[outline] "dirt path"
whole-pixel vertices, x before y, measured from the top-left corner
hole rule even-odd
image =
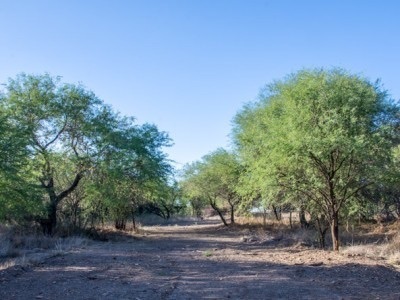
[[[29,267],[15,267],[0,271],[0,299],[253,299],[400,299],[400,273],[382,263],[359,257],[349,257],[327,251],[311,250],[301,246],[286,245],[284,239],[266,235],[261,239],[252,238],[251,232],[240,230],[231,230],[214,225],[203,225],[152,227],[146,228],[146,234],[135,237],[128,237],[112,242],[94,242],[85,248],[50,258],[40,264]]]

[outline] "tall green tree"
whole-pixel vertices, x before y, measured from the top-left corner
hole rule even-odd
[[[39,191],[44,207],[44,212],[36,217],[46,231],[51,234],[56,226],[60,207],[63,201],[72,195],[85,177],[92,179],[94,175],[99,175],[95,182],[101,182],[106,189],[115,196],[113,207],[117,207],[116,203],[125,203],[127,199],[131,199],[134,192],[133,187],[142,188],[142,182],[153,180],[164,180],[170,170],[170,166],[161,148],[170,144],[169,137],[152,124],[136,125],[133,118],[122,117],[114,112],[91,92],[85,89],[82,85],[64,84],[57,78],[46,75],[31,75],[21,74],[15,79],[10,79],[1,96],[0,109],[0,126],[7,127],[12,125],[13,130],[2,132],[0,136],[0,151],[7,149],[7,153],[2,154],[1,173],[4,177],[8,165],[13,168],[6,172],[17,178],[24,178],[17,175],[24,171],[27,183],[35,184],[35,191]],[[16,203],[8,196],[9,203]],[[28,191],[26,184],[22,190]],[[6,180],[1,180],[0,184],[4,184]],[[11,155],[15,152],[15,158]]]
[[[161,188],[165,186],[173,171],[171,166],[162,148],[170,145],[170,139],[166,133],[158,131],[157,127],[153,125],[147,124],[140,126],[135,125],[132,118],[122,118],[118,120],[117,125],[113,131],[110,131],[105,142],[108,146],[103,151],[102,156],[98,158],[95,169],[91,176],[91,189],[95,188],[97,192],[89,196],[89,200],[96,202],[101,201],[103,210],[102,213],[105,213],[114,220],[116,229],[125,229],[127,220],[131,217],[135,227],[135,215],[139,207],[144,203],[153,202],[152,195],[157,194]]]
[[[98,154],[95,145],[97,141],[93,135],[95,125],[100,123],[109,112],[102,102],[91,92],[78,85],[61,84],[59,78],[54,78],[48,75],[38,76],[22,74],[15,79],[10,79],[6,86],[1,108],[6,111],[9,121],[24,130],[26,139],[26,148],[29,152],[30,163],[31,167],[36,173],[36,179],[40,186],[47,196],[46,204],[47,210],[47,216],[40,221],[48,233],[52,232],[57,223],[57,210],[60,202],[70,194],[78,185],[89,167],[91,158]],[[57,159],[60,154],[67,159],[74,169],[66,186],[60,186],[55,179],[55,174],[58,170]]]
[[[235,221],[235,211],[239,203],[240,199],[239,195],[236,191],[236,189],[241,171],[241,166],[235,155],[223,149],[218,149],[212,153],[203,157],[201,161],[195,163],[187,167],[184,173],[182,184],[183,189],[188,196],[197,202],[200,199],[205,199],[208,203],[219,215],[223,223],[227,226],[228,223],[223,213],[223,208],[228,208],[230,212],[230,221],[233,225]]]
[[[396,112],[398,108],[388,97],[385,91],[381,89],[379,83],[372,83],[366,79],[356,75],[352,75],[342,70],[305,70],[289,76],[284,81],[278,81],[266,87],[259,102],[244,108],[235,118],[234,139],[249,171],[247,176],[253,180],[252,187],[264,193],[276,193],[281,190],[300,193],[314,208],[319,210],[329,221],[334,250],[339,250],[339,216],[344,207],[364,189],[379,180],[379,170],[390,161],[390,151],[393,140],[393,126],[396,122]]]

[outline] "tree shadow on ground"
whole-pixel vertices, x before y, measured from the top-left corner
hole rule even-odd
[[[120,242],[96,243],[90,247],[54,257],[41,264],[27,268],[15,267],[0,272],[0,299],[25,299],[29,298],[46,299],[274,299],[400,299],[400,273],[391,268],[380,265],[367,265],[355,263],[348,263],[341,265],[297,265],[260,260],[247,256],[239,256],[243,252],[268,251],[264,245],[253,245],[241,244],[231,238],[236,236],[228,230],[213,234],[209,228],[193,231],[189,228],[176,228],[176,230],[159,235],[151,235],[140,239]],[[239,253],[237,257],[217,255],[222,248]],[[186,235],[181,232],[186,230]]]

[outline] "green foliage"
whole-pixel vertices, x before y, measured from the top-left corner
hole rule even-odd
[[[32,172],[28,179],[42,189],[43,202],[47,210],[46,214],[48,219],[46,230],[50,233],[56,225],[58,205],[76,189],[80,181],[93,163],[93,158],[99,154],[97,140],[92,137],[92,132],[98,131],[94,124],[100,124],[99,119],[103,120],[104,111],[109,111],[93,93],[86,90],[80,85],[61,84],[59,78],[54,78],[48,75],[37,76],[21,74],[14,80],[10,80],[6,86],[2,106],[7,115],[8,122],[23,130],[24,136],[24,150],[29,153],[23,157]],[[61,173],[68,174],[67,179],[63,181],[64,185],[59,182],[57,176]],[[71,166],[67,169],[62,168],[66,166]]]
[[[45,75],[40,76],[21,74],[15,79],[9,80],[1,97],[0,108],[0,152],[2,159],[0,163],[0,185],[3,189],[0,198],[2,205],[0,215],[3,219],[10,215],[23,217],[27,215],[34,219],[40,219],[43,224],[50,224],[49,231],[53,229],[60,215],[68,216],[79,211],[85,211],[91,222],[105,217],[126,218],[131,212],[133,199],[144,198],[157,185],[165,185],[172,171],[171,166],[161,148],[171,145],[169,137],[152,124],[136,125],[133,118],[121,117],[89,91],[82,86],[61,83],[60,79]],[[63,214],[61,209],[70,210]]]
[[[202,160],[186,167],[181,185],[185,193],[193,202],[192,206],[195,207],[207,202],[211,205],[213,209],[217,211],[224,223],[226,222],[222,214],[222,208],[228,208],[231,212],[231,222],[234,223],[234,212],[240,199],[236,189],[240,175],[242,171],[240,163],[235,155],[223,149],[219,149],[214,152],[203,157]]]
[[[5,100],[4,95],[0,98],[0,191],[0,219],[11,221],[12,220],[21,220],[25,214],[38,213],[40,210],[40,199],[38,190],[33,183],[31,178],[33,171],[27,158],[30,152],[27,148],[27,134],[26,129],[14,123],[8,118],[7,110],[3,106]]]
[[[102,200],[103,214],[106,213],[110,217],[114,219],[125,220],[134,213],[141,204],[145,202],[151,201],[151,195],[155,193],[162,187],[164,187],[172,171],[164,153],[161,151],[161,147],[169,145],[170,140],[166,134],[158,131],[154,125],[146,124],[142,126],[136,126],[131,119],[124,118],[119,120],[115,129],[107,134],[107,145],[97,163],[97,167],[92,177],[91,185],[95,186],[97,191],[96,196],[89,196],[89,198],[96,202],[99,196]]]
[[[390,150],[393,143],[393,126],[396,122],[396,114],[398,107],[389,100],[385,92],[381,90],[379,83],[373,84],[361,77],[349,74],[341,70],[336,69],[329,71],[321,70],[301,71],[268,86],[263,93],[259,102],[245,107],[235,118],[234,139],[246,169],[245,174],[242,178],[241,192],[245,194],[258,195],[270,202],[279,201],[306,201],[308,207],[325,215],[333,227],[337,228],[339,211],[358,195],[360,191],[381,179],[379,170],[390,162]]]

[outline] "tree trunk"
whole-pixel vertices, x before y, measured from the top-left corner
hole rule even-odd
[[[273,205],[272,206],[275,217],[277,221],[281,221],[281,211],[280,207],[277,207]]]
[[[77,187],[80,181],[83,177],[83,172],[79,172],[75,177],[70,187],[66,189],[57,195],[55,191],[54,184],[54,180],[51,176],[46,185],[44,181],[41,181],[42,185],[47,191],[49,197],[50,203],[48,207],[48,221],[45,225],[45,229],[41,222],[41,225],[45,234],[52,235],[57,225],[57,211],[58,205],[61,201],[72,193]]]
[[[333,250],[335,251],[339,251],[339,230],[338,213],[334,212],[336,213],[333,213],[331,223],[330,221],[331,230],[332,242]]]
[[[308,228],[309,226],[309,224],[306,219],[305,212],[304,208],[300,206],[299,217],[301,228]]]
[[[115,229],[120,230],[126,230],[126,220],[123,218],[118,218],[116,219],[115,220]]]
[[[132,215],[132,228],[135,233],[137,229],[136,226],[136,222],[135,217],[136,216]]]
[[[47,208],[47,218],[36,218],[36,221],[41,225],[42,229],[44,235],[53,235],[55,229],[57,225],[57,203],[58,205],[57,197],[54,192],[53,190],[48,191],[50,202]]]
[[[230,214],[231,212],[231,224],[234,224],[235,223],[234,212],[234,205],[230,205],[231,207]]]
[[[228,224],[225,219],[222,213],[219,209],[216,209],[214,208],[217,212],[222,221],[225,226],[228,226]]]
[[[316,221],[317,228],[319,239],[320,248],[323,249],[324,249],[326,244],[325,241],[326,232],[328,231],[329,227],[326,220],[324,216],[320,217],[317,216]]]
[[[216,203],[213,203],[215,202],[211,200],[209,201],[211,206],[218,214],[222,221],[225,226],[228,226],[228,224],[225,219],[222,213],[218,207],[217,207]]]
[[[53,232],[57,225],[57,204],[53,202],[50,204],[48,216],[50,228],[49,226],[48,230],[48,234],[51,235],[53,234]]]
[[[171,216],[172,210],[166,205],[162,203],[161,206],[162,204],[162,206],[165,210],[165,218],[163,219],[169,219]]]

